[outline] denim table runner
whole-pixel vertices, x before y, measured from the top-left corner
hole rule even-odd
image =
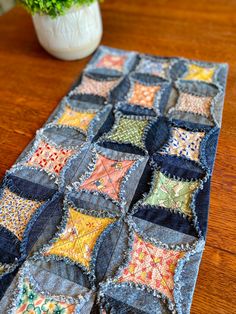
[[[227,65],[189,60],[182,58],[166,58],[123,51],[101,46],[83,72],[46,123],[4,177],[0,193],[0,288],[1,292],[0,313],[84,313],[189,313],[200,262],[205,243],[207,227],[210,184],[221,121],[227,72]]]

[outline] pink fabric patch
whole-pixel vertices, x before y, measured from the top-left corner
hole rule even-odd
[[[185,253],[177,251],[163,249],[155,246],[149,242],[144,241],[135,233],[133,246],[131,254],[131,258],[127,267],[125,267],[121,275],[118,280],[120,282],[133,282],[137,284],[142,284],[150,287],[153,289],[158,291],[166,296],[171,300],[173,300],[174,281],[174,277],[175,271],[178,261]]]
[[[91,175],[81,184],[80,189],[82,189],[101,192],[106,194],[113,199],[119,200],[120,185],[124,176],[128,170],[134,163],[135,161],[130,160],[120,161],[109,159],[99,154],[96,162],[95,169]]]

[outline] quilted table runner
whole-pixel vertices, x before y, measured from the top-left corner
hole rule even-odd
[[[0,193],[0,287],[1,293],[0,312],[13,314],[32,313],[41,314],[104,313],[151,313],[189,313],[200,262],[204,247],[207,227],[210,184],[221,120],[227,72],[227,65],[194,61],[181,58],[167,58],[128,52],[101,46],[78,79],[42,128],[4,177]]]

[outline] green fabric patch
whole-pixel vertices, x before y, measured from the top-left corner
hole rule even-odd
[[[190,206],[192,195],[199,185],[198,182],[179,181],[168,177],[159,171],[154,174],[153,187],[144,201],[144,204],[163,207],[167,208],[174,209],[192,218],[192,214]]]
[[[143,140],[143,134],[145,129],[149,122],[148,120],[136,120],[129,118],[125,117],[121,117],[118,122],[118,124],[114,129],[111,134],[106,137],[107,139],[120,143],[131,144],[141,148],[145,148]]]

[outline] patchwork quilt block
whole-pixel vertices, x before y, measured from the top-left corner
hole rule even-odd
[[[100,46],[81,75],[42,128],[3,178],[0,194],[0,308],[3,313],[69,314],[132,313],[189,314],[201,259],[206,239],[210,186],[219,131],[221,123],[227,65],[176,58],[159,57]]]
[[[150,192],[145,199],[143,203],[153,206],[160,206],[169,209],[178,211],[186,216],[191,217],[192,215],[190,206],[192,195],[199,185],[199,182],[192,182],[174,179],[163,173],[159,171],[154,174],[152,185],[153,184],[152,188]]]
[[[91,77],[87,75],[84,75],[79,86],[75,87],[75,88],[72,92],[72,94],[80,94],[89,95],[89,94],[98,96],[102,97],[106,99],[108,98],[109,94],[112,90],[119,82],[119,78],[114,77],[105,79],[104,77],[98,79],[95,77]]]
[[[89,269],[91,260],[95,245],[97,241],[100,236],[104,231],[114,220],[110,218],[103,218],[95,217],[81,213],[77,210],[69,206],[67,214],[67,220],[63,229],[57,236],[53,242],[45,251],[43,255],[48,256],[52,255],[58,258],[63,258],[68,259],[73,262],[82,265],[83,268]]]
[[[115,116],[115,122],[112,128],[109,133],[108,133],[103,137],[103,141],[109,141],[120,144],[128,144],[146,151],[145,143],[146,135],[148,131],[151,126],[152,122],[154,122],[154,118],[145,116],[125,115],[118,111]]]
[[[143,74],[158,76],[164,79],[168,79],[169,77],[170,64],[170,60],[166,59],[157,59],[152,57],[144,56],[145,57],[141,58],[136,68],[136,71],[139,73],[145,73]]]
[[[30,219],[36,211],[43,203],[39,201],[27,199],[22,197],[11,191],[6,187],[3,191],[0,200],[0,225],[10,231],[20,240],[22,240],[23,234],[28,223]]]
[[[168,141],[162,148],[159,152],[163,154],[175,155],[180,157],[184,157],[194,161],[199,161],[200,153],[200,146],[203,139],[205,135],[205,132],[195,132],[191,131],[181,128],[177,127],[173,127],[171,131],[171,135]]]

